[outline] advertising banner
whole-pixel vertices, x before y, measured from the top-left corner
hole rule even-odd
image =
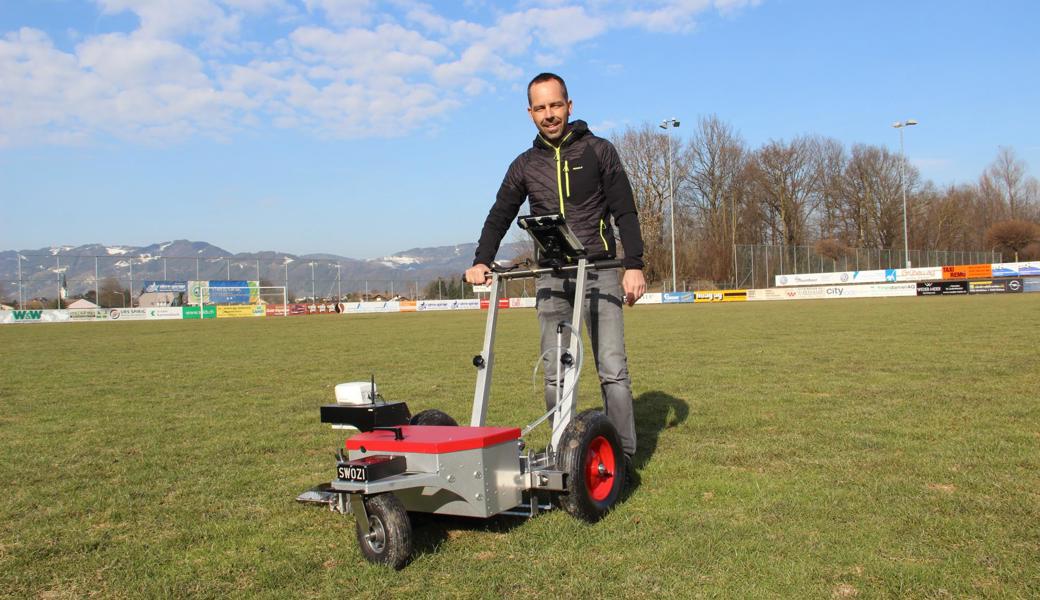
[[[8,324],[25,323],[62,322],[70,320],[69,311],[64,309],[59,310],[49,309],[45,310],[41,309],[35,310],[6,310],[0,311],[0,323]]]
[[[369,301],[367,302],[352,302],[342,303],[341,308],[345,314],[376,313],[399,312],[399,301]]]
[[[216,306],[216,318],[223,318],[261,317],[266,316],[266,308],[262,305],[234,305],[224,306]]]
[[[993,277],[1014,277],[1023,276],[1040,275],[1040,262],[1015,262],[1011,263],[994,263],[992,266]]]
[[[927,267],[926,268],[892,269],[842,272],[806,274],[782,275],[776,276],[776,285],[780,287],[813,285],[825,285],[830,284],[837,285],[855,283],[889,283],[938,279],[942,278],[942,267]]]
[[[510,308],[510,298],[499,298],[498,303],[499,309],[505,309]],[[490,304],[488,299],[479,299],[479,305],[480,309],[484,310],[488,309]]]
[[[197,305],[209,302],[209,298],[208,281],[195,281],[193,280],[188,282],[188,303],[190,304]]]
[[[992,268],[992,264],[974,264],[972,265],[964,265],[946,266],[942,267],[943,279],[984,279],[993,277]]]
[[[233,281],[209,280],[209,301],[216,304],[256,304],[258,301],[258,291],[259,283],[256,281]]]
[[[662,299],[663,303],[693,303],[695,300],[695,296],[694,292],[666,292],[662,294]]]
[[[750,301],[775,300],[854,298],[883,297],[912,296],[917,295],[917,284],[910,282],[906,283],[889,283],[836,286],[818,286],[784,289],[746,290],[746,299]]]
[[[399,312],[416,312],[416,301],[399,301]]]
[[[762,301],[785,300],[790,293],[792,298],[795,290],[783,290],[775,288],[768,288],[764,289],[751,289],[747,290],[747,301]]]
[[[1022,292],[1023,285],[1021,279],[1009,279],[1005,280],[972,281],[968,282],[968,289],[970,294],[1007,293],[1018,293]]]
[[[334,314],[339,312],[335,303],[310,303],[306,305],[307,314]]]
[[[963,295],[968,293],[968,286],[966,281],[937,281],[935,282],[920,282],[916,284],[918,296],[953,295]]]
[[[147,319],[147,309],[143,308],[113,308],[108,310],[108,319],[112,321],[143,320]]]
[[[484,301],[476,299],[457,299],[453,300],[425,300],[417,301],[416,306],[416,311],[455,310],[459,310],[480,309]],[[508,300],[506,300],[507,304],[508,309]]]
[[[663,293],[647,293],[642,296],[635,304],[661,304],[663,300]]]
[[[536,298],[532,297],[523,297],[521,298],[509,298],[509,308],[536,308]]]
[[[1040,292],[1040,277],[1030,277],[1023,279],[1023,290],[1026,292]]]
[[[108,320],[108,309],[69,309],[69,319],[72,321],[103,321]]]
[[[694,303],[709,303],[747,301],[747,290],[710,290],[708,291],[698,291],[694,292]]]
[[[188,281],[152,280],[145,280],[141,293],[186,293],[188,290]]]
[[[182,319],[182,307],[156,307],[147,309],[147,319],[152,320]]]
[[[216,307],[211,305],[202,307],[201,316],[200,313],[200,308],[197,306],[188,306],[182,307],[182,319],[212,319],[216,318]]]
[[[794,274],[784,275],[777,275],[775,279],[777,287],[809,285],[834,284],[846,283],[852,280],[853,274],[850,272],[831,272],[827,273]]]

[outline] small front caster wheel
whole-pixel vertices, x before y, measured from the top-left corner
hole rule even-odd
[[[359,516],[355,514],[356,526],[356,535],[362,555],[370,562],[389,566],[395,569],[401,569],[409,560],[412,548],[412,529],[407,512],[400,500],[390,493],[368,496],[364,501],[369,523],[363,525]]]

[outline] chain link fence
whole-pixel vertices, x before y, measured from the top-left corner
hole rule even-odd
[[[892,269],[907,267],[905,250],[899,249],[844,248],[838,256],[823,256],[810,246],[744,245],[736,245],[734,254],[736,278],[734,288],[762,288],[773,287],[776,275]],[[909,265],[915,267],[929,267],[1002,262],[1002,253],[989,251],[963,251],[909,250]]]
[[[60,302],[63,306],[78,298],[85,298],[104,307],[133,306],[146,281],[205,281],[216,280],[239,281],[260,281],[262,286],[285,286],[290,301],[351,301],[400,298],[414,300],[475,298],[472,288],[462,283],[460,270],[458,276],[438,277],[434,274],[388,278],[378,273],[378,268],[325,259],[306,260],[278,257],[232,258],[111,256],[35,255],[11,253],[0,258],[0,301],[15,306],[57,307]],[[534,295],[533,283],[528,282],[511,282],[506,294],[520,297]],[[356,271],[372,270],[372,276],[357,276]],[[355,276],[346,275],[353,268]]]

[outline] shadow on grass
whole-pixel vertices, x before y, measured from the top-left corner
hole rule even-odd
[[[689,412],[689,406],[685,401],[661,391],[649,391],[639,396],[634,402],[634,409],[637,433],[637,451],[633,458],[634,466],[638,469],[642,469],[649,463],[657,448],[659,437],[664,430],[674,428],[681,424],[687,419]]]
[[[663,431],[679,426],[688,418],[689,406],[685,401],[660,391],[651,391],[640,395],[634,402],[638,448],[633,460],[636,469],[642,469],[649,463],[656,451],[659,438]],[[506,533],[524,524],[528,519],[521,517],[501,515],[487,519],[483,519],[418,513],[410,513],[414,527],[413,556],[435,552],[451,536],[451,531],[483,531],[491,533]],[[619,501],[624,502],[638,488],[640,483],[638,473],[633,473],[631,484],[627,486]]]
[[[413,560],[421,555],[436,553],[441,545],[450,538],[453,531],[480,531],[490,533],[506,533],[524,524],[528,518],[505,515],[494,516],[486,519],[448,515],[440,515],[429,513],[409,513],[413,528]]]

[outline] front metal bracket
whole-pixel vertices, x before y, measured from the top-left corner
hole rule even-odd
[[[369,522],[369,518],[364,503],[364,496],[359,493],[350,493],[342,495],[349,496],[349,503],[351,512],[355,515],[355,519],[366,529]]]

